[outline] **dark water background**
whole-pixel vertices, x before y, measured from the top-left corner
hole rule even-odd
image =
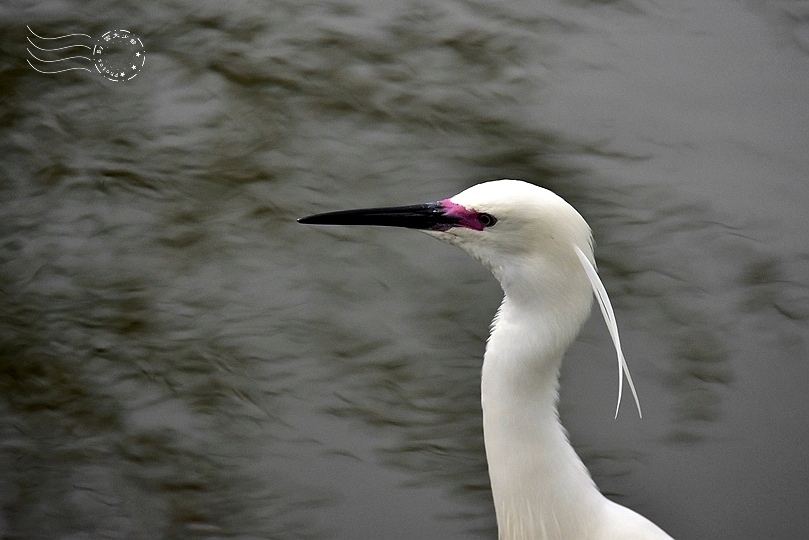
[[[594,228],[602,277],[616,305],[624,346],[644,407],[643,421],[627,406],[614,422],[615,366],[607,331],[595,313],[564,363],[561,411],[575,445],[605,493],[657,522],[678,539],[809,538],[809,211],[809,2],[793,0],[553,1],[240,1],[102,2],[67,0],[4,3],[0,11],[0,539],[188,538],[433,539],[496,537],[480,424],[479,371],[488,323],[501,297],[488,273],[459,251],[412,231],[302,227],[294,218],[324,210],[437,200],[486,179],[523,178],[555,190],[576,205]],[[43,37],[126,28],[142,39],[147,56],[142,73],[116,84],[86,70],[43,75],[26,64],[26,24]]]

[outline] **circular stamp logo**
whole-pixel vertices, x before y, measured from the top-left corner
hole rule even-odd
[[[93,49],[92,57],[97,71],[108,79],[117,82],[132,79],[142,68],[145,62],[145,53],[143,45],[140,39],[127,30],[111,30],[102,35],[97,41]]]

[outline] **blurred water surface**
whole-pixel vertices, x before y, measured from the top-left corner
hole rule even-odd
[[[809,408],[807,349],[809,309],[809,156],[809,5],[798,1],[459,1],[85,2],[14,2],[0,10],[0,537],[9,539],[160,538],[460,539],[496,537],[480,424],[479,371],[489,321],[501,297],[495,281],[465,254],[412,231],[302,227],[293,219],[315,211],[437,200],[489,178],[522,178],[555,190],[580,209],[595,230],[601,274],[612,296],[645,413],[639,421],[628,408],[613,422],[614,362],[604,323],[594,316],[565,360],[561,411],[575,445],[606,494],[650,517],[678,539],[806,538],[809,533]],[[43,37],[127,28],[143,40],[147,58],[141,74],[116,84],[86,71],[40,74],[26,64],[26,24]]]

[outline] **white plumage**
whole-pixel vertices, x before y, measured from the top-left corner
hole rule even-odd
[[[595,293],[616,348],[621,383],[625,372],[640,414],[640,407],[620,346],[614,315],[605,291],[595,271],[590,227],[574,208],[551,191],[518,180],[501,180],[478,184],[449,199],[423,205],[336,212],[301,218],[301,223],[391,225],[420,229],[439,239],[460,247],[490,269],[506,294],[494,319],[482,366],[481,395],[485,444],[500,540],[668,539],[670,535],[642,516],[605,498],[598,490],[570,443],[557,415],[558,381],[562,358],[591,312],[592,298]]]

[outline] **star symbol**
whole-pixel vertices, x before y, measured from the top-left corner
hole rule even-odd
[[[140,57],[141,53],[139,52],[137,52],[136,55],[136,57]]]
[[[134,65],[132,65],[132,69],[134,70],[138,68]]]

